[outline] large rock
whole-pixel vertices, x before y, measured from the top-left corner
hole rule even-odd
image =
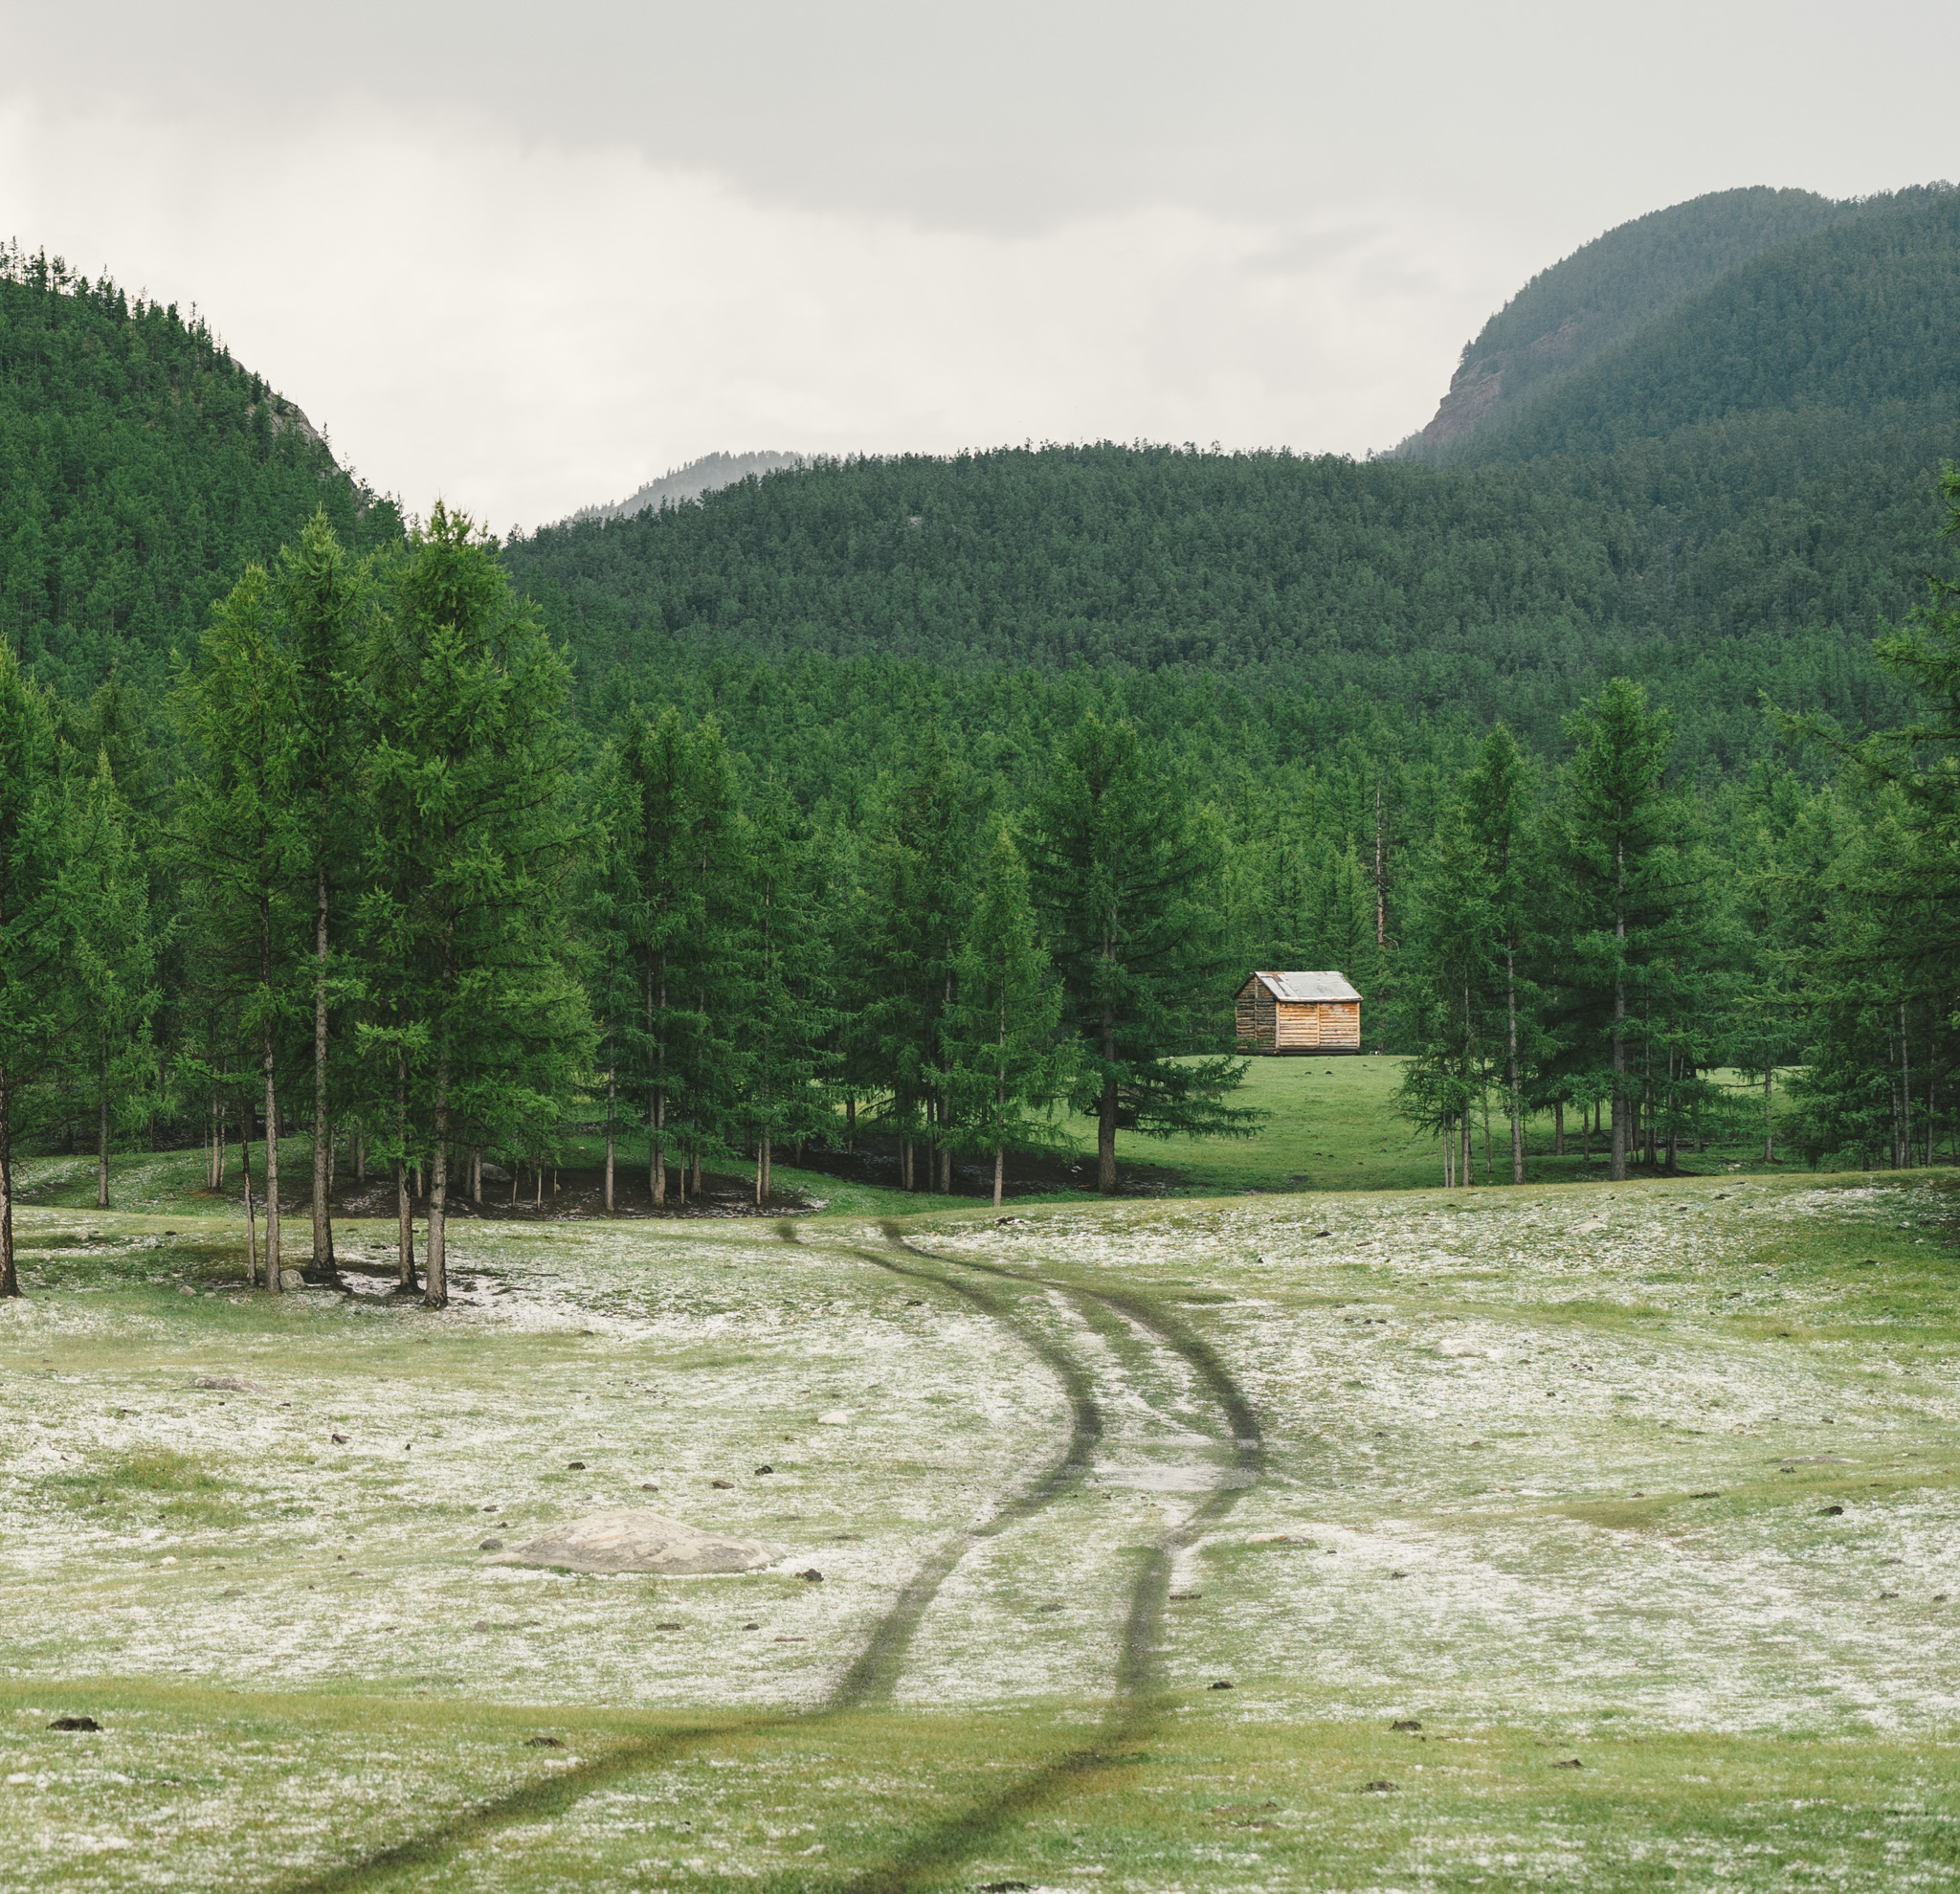
[[[644,1571],[677,1574],[701,1574],[746,1571],[771,1565],[779,1555],[758,1543],[703,1531],[650,1511],[629,1509],[601,1513],[559,1526],[490,1562],[561,1568],[592,1572]]]

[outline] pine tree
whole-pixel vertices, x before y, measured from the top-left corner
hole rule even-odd
[[[20,1295],[13,1241],[13,1149],[15,1137],[32,1124],[39,1088],[55,1064],[60,1046],[62,968],[60,795],[59,760],[54,706],[48,695],[22,674],[11,647],[0,638],[0,1299]]]
[[[993,1205],[1001,1208],[1007,1150],[1058,1149],[1061,1142],[1053,1108],[1066,1094],[1072,1075],[1058,1039],[1063,994],[1050,975],[1048,955],[1039,942],[1027,868],[1005,822],[998,822],[987,856],[956,968],[957,1001],[950,1033],[954,1070],[953,1095],[961,1109],[963,1145],[993,1159]]]
[[[1098,1189],[1106,1194],[1117,1191],[1115,1138],[1120,1125],[1150,1135],[1252,1135],[1260,1114],[1225,1103],[1225,1095],[1243,1081],[1245,1061],[1205,1054],[1223,1037],[1232,981],[1222,952],[1217,857],[1192,820],[1174,785],[1156,768],[1128,720],[1106,723],[1090,710],[1058,748],[1034,799],[1027,849],[1035,895],[1064,992],[1064,1019],[1080,1054],[1074,1101],[1098,1119]]]

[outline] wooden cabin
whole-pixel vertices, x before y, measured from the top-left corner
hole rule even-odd
[[[1339,971],[1255,971],[1247,979],[1236,997],[1236,1039],[1239,1053],[1265,1055],[1355,1054],[1361,1050],[1360,994]]]

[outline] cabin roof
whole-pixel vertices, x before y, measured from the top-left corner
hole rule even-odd
[[[1333,1001],[1359,1001],[1362,996],[1339,971],[1257,971],[1251,977],[1264,985],[1277,1000],[1305,1002]]]

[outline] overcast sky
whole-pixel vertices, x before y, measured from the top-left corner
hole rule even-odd
[[[326,427],[342,458],[418,509],[439,493],[501,529],[555,519],[710,450],[940,451],[1027,439],[1141,438],[1367,453],[1426,421],[1466,339],[1528,276],[1615,223],[1706,190],[1765,182],[1847,196],[1960,173],[1949,106],[1960,66],[1950,7],[1911,0],[1838,4],[1408,5],[884,4],[351,0],[335,7],[0,0],[0,233],[201,311],[239,356]]]

